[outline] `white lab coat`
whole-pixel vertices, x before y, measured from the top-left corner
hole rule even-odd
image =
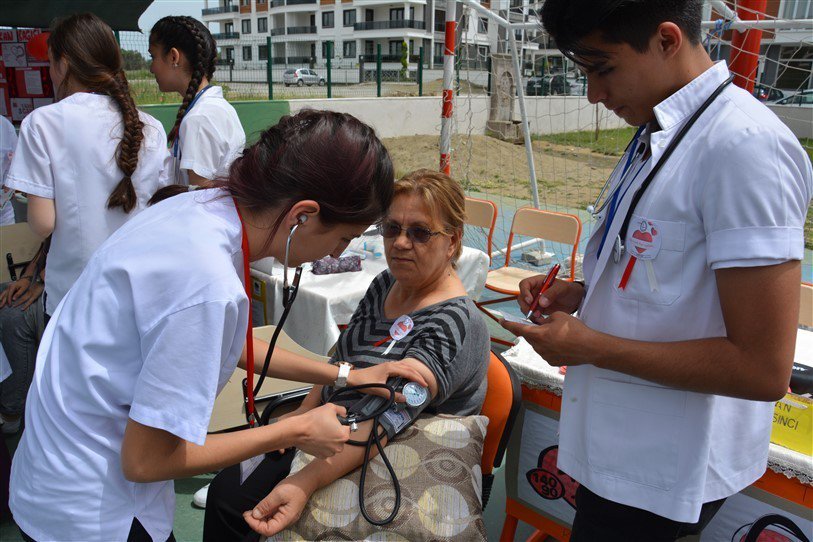
[[[704,113],[657,175],[634,211],[630,231],[644,218],[655,223],[662,238],[660,251],[652,262],[653,284],[642,261],[636,263],[625,290],[617,288],[629,258],[627,254],[614,264],[611,250],[635,191],[682,125],[729,74],[722,61],[654,108],[661,131],[641,136],[651,145],[652,159],[621,203],[613,224],[598,223],[583,258],[588,291],[580,309],[581,319],[593,329],[619,337],[645,341],[664,342],[726,336],[714,270],[776,264],[803,257],[803,225],[813,189],[811,164],[794,135],[773,113],[740,88],[730,85]],[[683,522],[697,522],[702,504],[732,495],[760,478],[766,468],[773,404],[672,389],[622,373],[586,365],[569,367],[563,393],[558,467],[600,496]],[[597,259],[597,247],[605,226],[609,228],[607,245]]]
[[[21,126],[19,142],[6,181],[7,186],[29,194],[55,200],[56,217],[51,246],[46,263],[46,313],[51,314],[82,271],[90,256],[103,241],[146,206],[149,199],[158,189],[170,183],[169,160],[164,129],[157,120],[143,112],[138,114],[145,126],[138,164],[132,178],[137,197],[136,207],[128,214],[119,207],[108,210],[106,201],[123,176],[115,161],[123,131],[122,115],[110,96],[83,92],[73,94],[58,102],[35,110],[25,118]]]
[[[215,397],[233,372],[245,341],[249,306],[242,278],[241,225],[232,200],[216,190],[200,190],[168,199],[144,211],[115,232],[89,260],[87,267],[54,313],[40,344],[35,373],[26,404],[26,428],[12,464],[10,507],[20,528],[36,540],[74,540],[88,542],[125,540],[135,516],[154,540],[166,540],[172,530],[175,501],[173,482],[137,483],[124,479],[121,462],[121,446],[128,418],[199,445],[204,443]]]

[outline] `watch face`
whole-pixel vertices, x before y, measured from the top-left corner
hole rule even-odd
[[[406,399],[407,404],[413,407],[421,406],[428,398],[428,390],[415,382],[408,382],[404,387],[402,391]]]

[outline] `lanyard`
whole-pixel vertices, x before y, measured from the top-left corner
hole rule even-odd
[[[661,158],[654,166],[633,196],[632,202],[628,209],[621,229],[616,239],[616,247],[619,251],[614,250],[614,262],[618,262],[624,250],[623,244],[631,217],[638,203],[657,174],[670,157],[688,131],[692,128],[702,114],[716,99],[733,80],[735,76],[731,75],[717,87],[714,91],[686,122],[667,147]],[[602,241],[603,243],[615,217],[608,216]]]
[[[208,89],[212,88],[213,85],[210,84],[205,87],[199,91],[189,104],[184,115],[188,114],[198,100]],[[180,158],[180,130],[177,134],[173,143],[173,149],[172,153],[174,158]],[[239,210],[238,213],[239,216]]]
[[[605,222],[605,226],[596,256],[597,260],[600,257],[608,232],[616,213],[618,204],[624,197],[642,170],[648,158],[642,164],[620,196],[619,195],[625,183],[625,178],[635,155],[639,154],[639,150],[642,148],[638,143],[638,139],[644,128],[642,125],[637,131],[632,141],[636,144],[631,147],[628,153],[626,162],[621,174],[618,187],[613,193],[610,203],[607,219]]]
[[[246,379],[244,383],[246,400],[246,410],[249,423],[252,427],[256,422],[254,403],[253,383],[254,377],[254,360],[253,327],[251,305],[252,294],[251,289],[250,267],[249,264],[250,259],[248,239],[244,221],[238,205],[235,198],[234,203],[241,224],[242,238],[242,246],[244,270],[244,278],[245,288],[249,303],[248,318],[248,326],[246,334],[246,349],[247,353],[246,366]]]

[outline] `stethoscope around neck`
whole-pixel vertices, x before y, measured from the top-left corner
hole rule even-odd
[[[638,203],[657,174],[670,157],[681,141],[703,113],[733,80],[734,76],[732,75],[717,87],[689,119],[668,145],[661,158],[653,167],[638,189],[634,193],[632,201],[628,208],[621,228],[613,241],[612,253],[613,261],[617,264],[626,251],[624,243],[631,218]],[[639,152],[639,148],[632,148],[644,129],[643,125],[637,131],[625,150],[627,160],[620,179],[616,187],[610,194],[606,192],[618,168],[618,164],[607,180],[594,203],[586,209],[595,218],[609,207],[607,220],[604,225],[604,231],[598,249],[596,258],[600,257],[603,249],[617,209],[626,193],[633,184],[634,179],[628,184],[623,181],[630,168],[634,155]],[[621,190],[626,183],[628,188],[621,194]]]

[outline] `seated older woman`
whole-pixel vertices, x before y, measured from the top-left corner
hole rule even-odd
[[[489,352],[489,335],[486,325],[455,272],[455,263],[461,252],[464,221],[464,195],[458,183],[447,176],[430,170],[418,170],[396,181],[395,196],[381,227],[389,269],[375,278],[338,342],[332,361],[343,360],[358,368],[401,359],[416,369],[427,383],[430,397],[426,412],[459,415],[478,414],[484,399]],[[204,540],[240,540],[251,529],[270,536],[290,525],[298,518],[312,493],[360,466],[364,459],[364,447],[345,446],[342,452],[325,460],[317,459],[286,479],[294,454],[290,451],[280,456],[270,454],[249,474],[247,465],[232,467],[221,472],[212,483],[208,497],[204,528]],[[322,400],[322,386],[315,386],[295,414],[318,406]],[[395,321],[407,315],[414,326],[404,335],[389,332]],[[372,422],[365,422],[352,437],[358,440],[366,440]],[[392,437],[399,429],[381,418],[387,436]]]

